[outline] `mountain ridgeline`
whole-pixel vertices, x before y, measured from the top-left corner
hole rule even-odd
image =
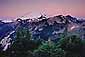
[[[0,21],[0,44],[2,45],[3,43],[4,47],[7,43],[6,41],[10,42],[11,40],[11,43],[16,40],[16,32],[19,28],[24,27],[22,28],[26,28],[30,31],[32,38],[33,39],[38,40],[41,39],[39,40],[43,40],[47,41],[49,39],[53,41],[57,41],[56,42],[61,38],[62,35],[66,36],[64,35],[68,36],[71,35],[78,35],[78,36],[82,38],[80,39],[85,39],[85,20],[81,19],[78,19],[74,17],[72,17],[69,15],[66,16],[60,15],[47,18],[46,16],[41,15],[40,17],[31,19],[24,19],[24,20],[20,18],[17,18],[17,20],[13,22],[3,23],[5,22]]]
[[[9,37],[13,39],[14,39],[14,35],[16,34],[16,31],[19,27],[23,27],[28,28],[31,34],[32,34],[32,38],[35,39],[49,40],[47,39],[49,38],[54,41],[59,39],[61,37],[59,36],[63,34],[67,35],[71,34],[75,34],[79,36],[83,39],[85,38],[85,20],[74,18],[76,17],[71,17],[70,15],[64,16],[60,15],[47,18],[46,16],[41,15],[40,17],[31,19],[27,19],[23,20],[20,18],[19,18],[15,21],[13,22],[5,23],[1,21],[0,22],[0,39],[2,39],[8,35],[12,32],[15,31],[15,32],[10,35]]]
[[[0,21],[0,57],[54,57],[52,56],[57,57],[85,57],[85,29],[85,20],[83,19],[78,19],[69,15],[65,16],[61,15],[51,17],[47,17],[42,15],[41,16],[37,18],[27,19],[17,18],[17,20],[12,22],[6,22],[8,23]]]

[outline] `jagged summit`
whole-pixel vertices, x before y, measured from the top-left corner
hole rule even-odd
[[[46,17],[46,15],[42,15],[36,18],[31,18],[33,19],[29,18],[25,19],[27,18],[23,19],[25,18],[21,19],[23,18],[17,18],[17,21],[27,20],[36,21],[34,20],[41,21],[43,19],[56,19],[58,20],[56,21],[61,20],[61,22],[66,19],[73,21],[70,19],[74,19],[78,20],[76,18],[72,17],[69,15],[65,16],[61,15],[50,17]]]

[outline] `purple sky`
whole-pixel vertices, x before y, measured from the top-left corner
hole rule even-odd
[[[63,15],[69,15],[67,14],[78,17],[85,18],[85,0],[0,0],[0,18],[4,19],[5,18],[9,18],[7,19],[13,18],[11,19],[19,17],[23,15],[30,17],[31,16],[37,16],[41,13],[44,13],[48,15],[49,16],[62,14]]]

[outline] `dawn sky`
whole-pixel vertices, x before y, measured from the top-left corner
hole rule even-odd
[[[68,14],[73,16],[85,18],[85,0],[0,0],[0,18],[4,19],[2,18],[8,18],[8,19],[12,18],[16,18],[24,15],[25,16],[36,16],[40,14],[40,13],[44,13],[49,16],[58,15],[60,14],[64,15],[68,15]]]

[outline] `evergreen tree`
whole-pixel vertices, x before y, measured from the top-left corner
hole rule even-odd
[[[64,38],[60,38],[62,39],[57,43],[59,44],[58,47],[63,49],[66,53],[66,57],[81,57],[81,53],[82,45],[82,40],[78,37],[76,35],[72,35]]]
[[[16,33],[16,38],[10,49],[7,50],[6,53],[8,57],[32,57],[32,51],[36,49],[36,47],[37,49],[40,43],[38,41],[32,40],[31,35],[28,29],[26,28],[19,28]]]
[[[51,41],[45,41],[47,42],[43,43],[42,44],[38,49],[34,51],[34,57],[64,57],[64,52],[61,48],[57,48],[55,43],[54,43]]]

